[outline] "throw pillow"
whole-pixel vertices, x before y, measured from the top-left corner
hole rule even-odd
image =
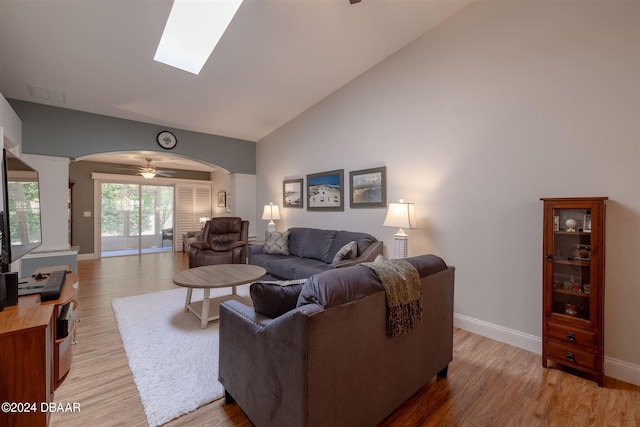
[[[298,297],[306,279],[298,279],[300,280],[280,281],[271,281],[255,282],[250,285],[250,294],[254,307],[255,311],[271,318],[276,318],[296,307]]]
[[[288,244],[289,230],[282,233],[278,232],[271,232],[267,231],[265,234],[265,243],[263,248],[263,252],[269,254],[279,255],[283,255],[288,256],[289,254]]]
[[[351,241],[343,246],[336,254],[333,259],[334,264],[342,260],[346,259],[355,258],[357,254],[357,244],[355,241]]]

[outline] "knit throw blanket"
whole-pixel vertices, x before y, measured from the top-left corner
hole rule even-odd
[[[383,284],[386,294],[387,310],[386,333],[394,338],[406,334],[415,326],[419,325],[422,320],[422,299],[419,272],[407,261],[395,259],[365,263],[361,263],[375,272]]]

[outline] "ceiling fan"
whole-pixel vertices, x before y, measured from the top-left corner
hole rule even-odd
[[[152,160],[151,158],[145,158],[146,165],[139,167],[137,174],[142,176],[146,179],[151,179],[157,176],[170,177],[176,172],[172,170],[157,169],[150,164]]]

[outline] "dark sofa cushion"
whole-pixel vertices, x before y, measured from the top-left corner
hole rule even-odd
[[[406,258],[405,257],[405,261],[409,262],[415,267],[419,274],[421,278],[438,272],[449,268],[443,259],[435,255],[429,254],[414,257]]]
[[[254,253],[250,255],[250,264],[260,266],[264,268],[269,272],[272,270],[270,266],[272,262],[282,259],[286,257],[280,255],[266,254],[261,252],[259,253]]]
[[[380,280],[373,270],[362,265],[329,270],[315,275],[309,278],[303,287],[298,298],[297,306],[313,303],[320,305],[325,309],[360,299],[384,289]],[[421,278],[439,272],[448,268],[443,259],[437,256],[429,254],[404,259],[415,267]]]
[[[307,278],[315,274],[323,272],[329,269],[333,269],[333,265],[324,263],[323,261],[307,258],[302,258],[291,255],[287,257],[280,256],[272,259],[268,262],[268,271],[275,276],[290,279],[298,279]]]
[[[283,281],[263,281],[250,284],[250,294],[254,307],[255,311],[271,318],[275,318],[287,312],[296,307],[297,299],[306,279],[301,280]]]
[[[295,227],[288,229],[289,233],[289,253],[296,256],[301,257],[303,253],[304,245],[306,241],[307,236],[310,230],[309,228]]]
[[[326,309],[332,307],[360,299],[364,297],[383,290],[382,284],[376,274],[371,269],[357,265],[351,267],[329,270],[325,272],[314,275],[307,280],[300,293],[297,303],[297,307],[307,304],[314,303],[319,305]]]
[[[337,230],[330,230],[310,229],[306,237],[303,248],[302,257],[323,261],[328,264],[332,263],[335,253],[331,254],[330,252]]]

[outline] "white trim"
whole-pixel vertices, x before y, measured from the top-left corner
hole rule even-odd
[[[94,254],[101,254],[101,189],[101,181],[96,179],[93,180],[94,202],[93,216],[94,246]],[[99,256],[95,257],[99,259]]]
[[[156,184],[161,185],[165,185],[187,183],[192,184],[213,185],[211,180],[181,179],[177,178],[166,178],[157,176],[150,180],[146,179],[141,176],[133,175],[112,174],[92,172],[92,179],[101,181],[116,182],[143,183],[154,185]]]
[[[604,359],[604,370],[607,376],[640,386],[640,365],[635,365],[630,363],[605,356]]]
[[[502,342],[538,354],[542,354],[542,339],[539,337],[501,326],[459,314],[454,313],[454,326],[458,328]],[[604,359],[604,371],[607,376],[636,385],[640,386],[640,365],[637,365],[605,356]]]
[[[36,248],[36,250],[24,255],[23,258],[24,259],[45,258],[61,256],[70,256],[77,255],[78,251],[77,249],[73,249],[67,248],[67,249],[39,251]]]
[[[454,326],[498,341],[503,342],[516,347],[539,354],[542,354],[542,342],[541,338],[515,330],[486,322],[456,313],[454,316]]]
[[[12,108],[4,96],[0,92],[0,144],[6,148],[14,148],[21,145],[22,139],[22,121]]]

